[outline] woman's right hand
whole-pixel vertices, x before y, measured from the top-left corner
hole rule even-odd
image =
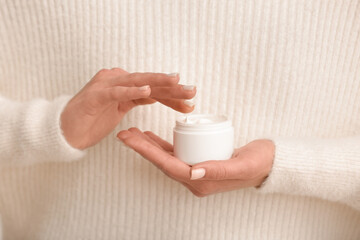
[[[205,161],[191,166],[182,161],[174,156],[173,145],[172,145],[151,132],[142,132],[136,128],[131,128],[128,130],[124,130],[118,133],[118,138],[125,144],[140,154],[156,166],[168,176],[182,184],[197,196],[202,197],[212,194],[250,187],[260,187],[269,174],[273,165],[275,150],[275,145],[271,140],[263,139],[259,139],[251,142],[239,148],[235,149],[231,158],[227,160],[219,160]]]
[[[64,135],[69,144],[78,149],[84,149],[97,143],[112,131],[121,120],[127,112],[137,105],[151,104],[157,101],[178,111],[185,113],[193,111],[194,107],[192,103],[186,100],[194,97],[196,93],[195,87],[191,86],[184,86],[179,84],[179,74],[145,73],[129,73],[122,69],[118,68],[114,68],[110,70],[104,69],[99,71],[69,102],[61,115],[61,126]]]

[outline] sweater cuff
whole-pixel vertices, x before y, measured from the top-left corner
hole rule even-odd
[[[360,186],[360,137],[353,137],[352,138],[332,139],[320,139],[308,138],[304,139],[284,138],[278,138],[272,139],[276,147],[273,167],[268,177],[258,190],[267,193],[271,193],[275,192],[279,193],[292,194],[316,197],[332,201],[339,201],[350,205],[356,208],[360,208],[360,193],[358,190]]]
[[[85,151],[80,150],[73,147],[67,142],[62,132],[61,127],[60,117],[63,110],[71,98],[70,96],[62,96],[50,102],[42,99],[33,100],[27,103],[23,106],[24,117],[20,118],[22,119],[21,123],[22,147],[25,155],[16,162],[19,164],[24,165],[43,162],[66,161],[71,161],[79,159],[85,155]]]

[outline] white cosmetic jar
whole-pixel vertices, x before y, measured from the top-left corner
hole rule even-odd
[[[209,160],[226,160],[231,158],[234,148],[234,130],[230,121],[225,116],[221,116],[201,114],[196,115],[182,116],[177,119],[173,132],[174,152],[174,156],[190,165],[192,165]]]

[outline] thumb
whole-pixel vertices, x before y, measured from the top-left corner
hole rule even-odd
[[[191,180],[201,179],[202,180],[222,180],[235,179],[239,179],[239,177],[243,171],[242,161],[239,161],[239,159],[232,159],[228,160],[215,160],[203,162],[192,166],[191,171]]]

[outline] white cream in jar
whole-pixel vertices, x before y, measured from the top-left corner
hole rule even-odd
[[[177,119],[174,129],[173,139],[174,143],[174,156],[191,165],[208,160],[226,160],[231,157],[234,149],[234,130],[230,121],[225,116],[221,116],[201,114],[196,115],[182,116]]]

